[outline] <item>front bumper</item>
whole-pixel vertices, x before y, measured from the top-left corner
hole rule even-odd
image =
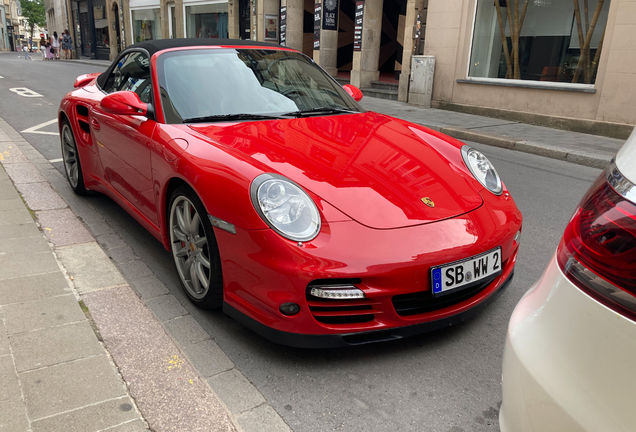
[[[636,424],[636,412],[633,408],[633,392],[636,387],[636,375],[633,370],[636,356],[636,324],[597,302],[573,285],[563,274],[554,257],[541,279],[527,293],[518,304],[511,318],[504,354],[503,369],[503,402],[499,416],[501,432],[552,432],[633,431]]]
[[[372,340],[401,337],[412,331],[421,332],[424,327],[431,329],[464,319],[451,317],[464,314],[494,296],[511,276],[517,258],[518,244],[514,239],[521,226],[522,218],[512,198],[489,195],[481,208],[454,218],[418,226],[387,230],[372,229],[350,220],[329,223],[324,221],[321,233],[311,242],[300,244],[286,240],[271,230],[237,230],[236,235],[215,229],[223,268],[225,310],[234,317],[245,316],[241,321],[274,339],[278,333],[288,334],[288,340],[298,340],[312,336],[334,336],[336,340],[353,340],[353,334],[368,333]],[[480,254],[501,246],[502,273],[480,285],[438,298],[430,296],[430,268]],[[308,285],[316,283],[351,283],[365,292],[365,299],[330,300],[313,298],[308,294]],[[289,302],[299,304],[300,312],[292,316],[283,315],[279,310],[280,305]],[[294,341],[294,345],[309,345]],[[406,330],[394,332],[398,327]]]

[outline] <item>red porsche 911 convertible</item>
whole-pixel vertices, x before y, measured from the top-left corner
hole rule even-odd
[[[59,121],[64,166],[72,190],[81,195],[90,190],[108,194],[171,251],[181,284],[192,302],[204,309],[223,307],[223,311],[272,341],[298,347],[334,347],[390,340],[425,332],[465,320],[497,298],[512,279],[523,218],[493,166],[482,153],[456,140],[416,124],[361,109],[357,103],[362,97],[360,90],[347,84],[343,87],[305,55],[289,48],[249,41],[203,39],[175,39],[141,42],[124,50],[105,73],[80,76],[60,104]]]

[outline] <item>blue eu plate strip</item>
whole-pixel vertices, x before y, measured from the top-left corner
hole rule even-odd
[[[441,268],[435,268],[437,269],[433,269],[432,273],[433,287],[433,293],[437,293],[442,292],[442,272]]]

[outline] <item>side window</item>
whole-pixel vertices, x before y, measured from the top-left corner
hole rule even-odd
[[[121,58],[119,62],[110,75],[103,89],[106,93],[110,93],[118,91],[132,91],[138,94],[142,102],[149,103],[152,101],[152,90],[150,68],[150,63],[146,54],[139,52],[133,52]]]

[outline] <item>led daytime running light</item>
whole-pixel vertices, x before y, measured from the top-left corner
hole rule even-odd
[[[310,289],[310,294],[315,297],[329,299],[356,299],[365,298],[365,295],[363,291],[355,287],[351,286],[352,287],[344,287],[340,288],[328,287],[330,288],[322,287],[314,287]]]

